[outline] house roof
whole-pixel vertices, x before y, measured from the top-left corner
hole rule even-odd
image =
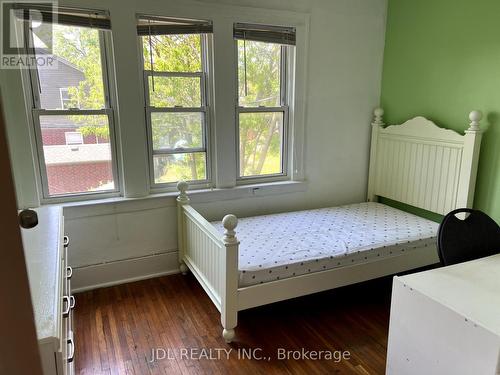
[[[39,55],[49,55],[51,56],[59,62],[60,62],[82,73],[83,75],[83,71],[78,67],[66,59],[61,56],[51,53],[50,54],[48,50],[40,48],[37,48],[36,52],[38,56]]]
[[[67,145],[52,145],[43,147],[46,166],[68,164],[76,164],[91,163],[111,161],[111,152],[109,143],[103,143],[99,144]]]

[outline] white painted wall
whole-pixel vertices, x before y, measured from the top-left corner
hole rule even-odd
[[[208,202],[206,196],[195,199],[195,207],[212,218],[221,218],[224,214],[233,213],[239,216],[324,206],[363,201],[366,195],[371,113],[379,103],[385,30],[386,0],[237,0],[202,0],[200,4],[213,6],[214,15],[227,6],[239,6],[297,12],[310,15],[309,48],[307,63],[306,112],[304,154],[306,189],[292,193]],[[172,197],[138,199],[90,206],[65,207],[66,229],[71,239],[70,262],[75,268],[75,288],[79,288],[176,270],[176,229],[175,202]],[[151,8],[164,10],[165,16],[176,2],[172,0],[160,1],[150,0],[130,1],[110,0],[103,3],[96,0],[71,0],[60,3],[99,8],[109,7],[112,17],[115,53],[124,58],[131,57],[136,51],[128,47],[133,28],[130,24],[136,12],[146,12]],[[120,126],[132,127],[144,113],[137,101],[142,89],[135,58],[127,65],[117,69],[121,109]],[[21,128],[9,135],[12,139],[22,138],[22,134],[27,134],[19,107],[14,114],[7,110],[7,121],[17,121]],[[134,179],[143,178],[140,173],[126,176],[131,182],[132,196],[145,195],[140,183],[134,184]],[[142,157],[141,147],[133,147],[135,159]],[[18,177],[27,173],[14,164]],[[1,77],[3,86],[14,80]],[[124,145],[133,144],[133,138],[123,140]],[[19,150],[12,149],[13,157],[19,157]],[[140,262],[129,260],[150,255]],[[21,160],[25,165],[29,164],[25,157]],[[29,199],[23,204],[32,204]],[[111,262],[104,266],[96,265]]]

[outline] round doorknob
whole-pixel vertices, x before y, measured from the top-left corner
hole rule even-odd
[[[18,216],[19,218],[20,225],[22,228],[29,229],[35,227],[38,223],[38,219],[37,212],[33,210],[29,209],[25,209],[20,212]]]

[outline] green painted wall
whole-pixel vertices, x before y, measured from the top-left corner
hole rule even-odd
[[[481,124],[485,130],[480,159],[474,206],[484,211],[500,223],[500,30],[498,18],[500,11],[500,0],[389,0],[381,103],[386,112],[385,123],[399,123],[413,116],[424,115],[441,126],[463,132],[468,126],[468,113],[474,109],[480,109],[486,115]]]

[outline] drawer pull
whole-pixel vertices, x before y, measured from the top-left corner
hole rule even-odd
[[[69,353],[67,358],[67,362],[69,363],[73,362],[75,353],[75,349],[74,340],[72,336],[67,339],[67,343],[69,348]]]
[[[69,238],[68,236],[64,236],[63,241],[63,243],[64,247],[68,247],[69,245]]]
[[[74,308],[76,304],[76,300],[74,296],[72,294],[69,298],[69,302],[70,310],[74,309]]]
[[[66,269],[66,279],[71,279],[73,272],[73,270],[71,266],[67,266]]]
[[[70,313],[71,307],[70,298],[67,296],[63,296],[63,310],[62,314],[63,318],[65,318],[69,316],[69,311]]]

